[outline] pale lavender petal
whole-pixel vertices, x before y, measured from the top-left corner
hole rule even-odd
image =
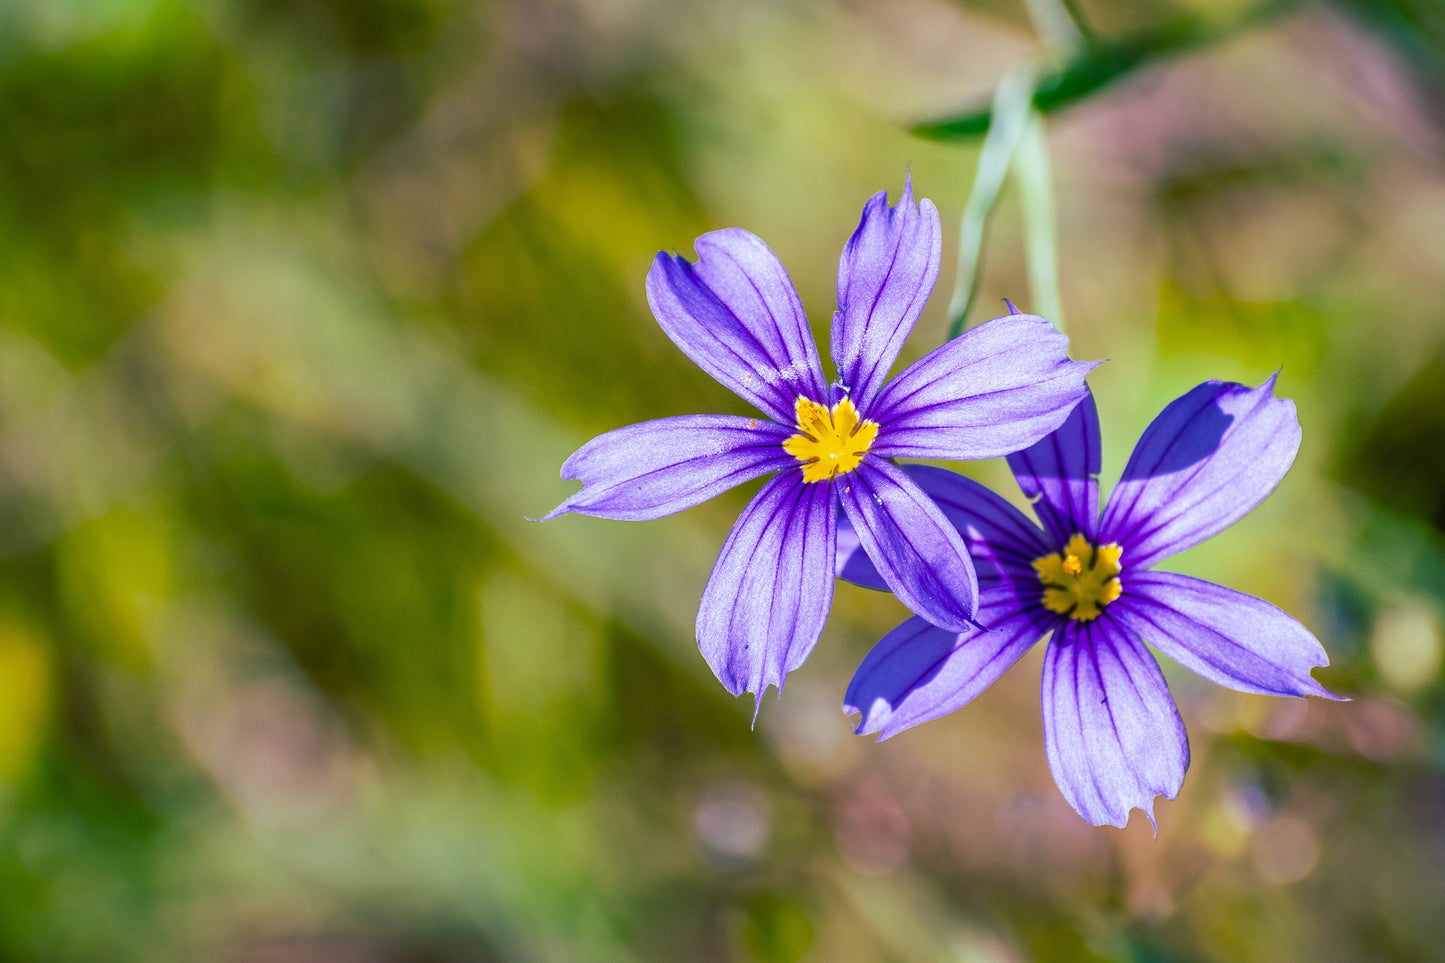
[[[826,401],[825,384],[813,338],[795,288],[779,260],[759,238],[744,230],[735,228],[704,234],[694,244],[699,259],[695,265],[679,255],[658,254],[647,277],[646,290],[654,315],[668,336],[701,368],[779,423],[792,424],[795,419],[794,401],[802,394],[818,402]]]
[[[903,470],[931,498],[962,537],[982,585],[1004,580],[1020,584],[1019,597],[1036,598],[1041,587],[1031,561],[1059,550],[1047,543],[1043,532],[1018,509],[979,482],[933,465],[902,465]],[[839,523],[838,554],[838,577],[874,589],[887,590],[887,586],[869,558],[846,516]]]
[[[659,518],[693,506],[746,481],[797,463],[781,446],[792,430],[764,420],[714,414],[659,419],[617,429],[594,438],[565,461],[560,477],[582,481],[585,486],[542,519],[546,520],[570,511],[609,519],[640,520]]]
[[[1100,526],[1101,540],[1124,545],[1123,563],[1130,568],[1145,567],[1201,542],[1228,527],[1252,510],[1277,486],[1292,463],[1300,442],[1301,433],[1293,402],[1273,396],[1274,376],[1255,389],[1234,383],[1206,382],[1173,402],[1146,428],[1110,498]]]
[[[885,379],[931,292],[938,276],[941,248],[939,213],[927,198],[915,205],[909,177],[897,207],[887,206],[887,191],[876,193],[866,205],[859,225],[841,253],[838,283],[838,310],[833,317],[831,349],[840,379],[857,409],[865,410]]]
[[[1335,699],[1310,676],[1312,668],[1329,664],[1327,654],[1317,639],[1297,620],[1263,600],[1205,581],[1177,574],[1158,572],[1131,572],[1125,576],[1125,594],[1109,607],[1106,614],[1175,661],[1214,682],[1241,691],[1290,696],[1312,695]]]
[[[977,604],[978,584],[974,568],[957,531],[923,491],[897,467],[869,453],[854,471],[834,480],[842,504],[863,547],[890,590],[912,611],[940,627],[957,632],[970,628]]]
[[[1034,509],[1056,546],[1064,546],[1074,534],[1083,534],[1092,541],[1097,528],[1099,505],[1098,476],[1101,469],[1101,447],[1099,421],[1093,397],[1089,393],[1072,411],[1060,427],[1029,448],[1008,456],[1008,462],[1023,492],[1033,503]]]
[[[1141,808],[1153,824],[1153,801],[1158,794],[1173,800],[1181,787],[1190,758],[1185,730],[1156,662],[1140,642],[1102,618],[1088,622],[1070,621],[1055,633],[1045,655],[1042,696],[1046,753],[1055,781],[1068,802],[1085,819],[1095,825],[1126,826],[1130,809]]]
[[[702,654],[724,686],[735,695],[745,690],[756,693],[759,705],[768,685],[782,686],[786,674],[802,665],[816,642],[829,612],[833,591],[837,504],[831,482],[804,484],[801,472],[786,472],[766,483],[745,509],[722,548],[702,597],[697,618],[697,638]]]
[[[1060,618],[1037,605],[1021,606],[1012,593],[982,589],[978,620],[989,628],[956,633],[940,629],[915,616],[894,629],[868,653],[853,678],[845,696],[844,712],[862,712],[859,733],[881,732],[880,739],[887,738],[907,728],[951,713],[974,699],[1006,671]]]
[[[882,457],[932,457],[964,460],[1000,456],[1025,448],[1059,426],[1086,393],[1085,376],[1095,364],[1071,362],[1065,352],[1069,340],[1043,318],[1032,315],[1008,315],[972,328],[908,367],[882,390],[868,417],[882,425],[873,452]]]

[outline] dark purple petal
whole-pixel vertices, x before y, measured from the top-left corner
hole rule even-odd
[[[1029,448],[1008,456],[1008,462],[1024,494],[1030,499],[1056,550],[1076,534],[1082,534],[1093,541],[1097,528],[1099,506],[1098,475],[1101,469],[1101,447],[1099,423],[1094,399],[1090,393],[1073,409],[1060,427]]]
[[[1145,567],[1197,544],[1228,527],[1252,510],[1277,486],[1295,458],[1301,434],[1293,402],[1273,396],[1274,376],[1255,389],[1232,383],[1210,382],[1200,385],[1166,407],[1144,432],[1108,502],[1100,527],[1101,541],[1124,545],[1123,564],[1129,568]]]
[[[887,191],[876,193],[866,205],[859,225],[841,253],[838,284],[838,309],[833,318],[831,347],[833,360],[855,406],[863,411],[880,388],[932,290],[939,271],[941,240],[939,216],[933,204],[925,198],[915,206],[909,177],[897,207],[887,206]]]
[[[863,587],[885,592],[891,591],[867,553],[845,511],[838,519],[835,572],[837,577]]]
[[[1038,577],[1032,566],[1033,559],[1056,552],[1058,548],[1048,542],[1043,532],[1016,507],[979,482],[946,469],[923,465],[906,465],[903,469],[938,506],[963,537],[967,550],[978,568],[980,577],[997,575],[1039,587]]]
[[[889,589],[911,610],[939,627],[958,632],[970,628],[977,603],[978,579],[958,532],[925,493],[897,467],[869,453],[854,471],[836,478],[835,485],[857,537]]]
[[[1046,751],[1051,771],[1064,797],[1083,818],[1095,825],[1126,826],[1130,809],[1141,808],[1153,823],[1153,800],[1158,794],[1173,800],[1181,787],[1190,755],[1184,728],[1157,663],[1139,641],[1102,619],[1087,622],[1069,621],[1054,635],[1045,655],[1042,696]]]
[[[1012,592],[982,591],[978,619],[990,628],[955,633],[940,629],[915,616],[894,629],[869,652],[854,676],[845,695],[844,712],[862,712],[859,733],[880,732],[883,740],[905,729],[955,711],[979,695],[1021,657],[1059,617],[1038,606],[1021,607]]]
[[[797,462],[780,447],[792,430],[764,420],[714,414],[659,419],[617,429],[596,437],[568,458],[561,469],[561,478],[583,481],[584,487],[543,518],[550,519],[569,511],[611,519],[640,520],[659,518],[693,506],[746,481]]]
[[[703,594],[697,618],[697,639],[703,655],[723,685],[735,695],[745,690],[756,693],[759,705],[768,685],[780,688],[787,673],[799,667],[809,655],[824,625],[832,599],[837,507],[832,482],[804,484],[801,472],[787,472],[767,482],[747,506],[723,546]]]
[[[1029,446],[1060,425],[1086,393],[1084,377],[1094,364],[1068,361],[1065,351],[1069,340],[1044,319],[1033,315],[1008,315],[972,328],[908,367],[884,388],[867,416],[882,425],[873,452],[882,457],[936,457],[962,460],[1001,456]]]
[[[1058,551],[1047,542],[1043,533],[1017,508],[978,482],[945,469],[923,465],[906,465],[901,468],[931,498],[962,537],[982,585],[1004,580],[1016,584],[1015,595],[1033,600],[1041,589],[1032,560]],[[837,577],[869,588],[887,590],[887,586],[869,558],[847,517],[839,521]]]
[[[798,296],[785,270],[771,250],[755,235],[737,228],[707,233],[694,242],[699,259],[695,265],[681,256],[658,253],[646,281],[647,297],[657,320],[669,337],[701,368],[779,423],[792,424],[795,420],[794,402],[800,394],[820,402],[826,401],[825,385],[814,341]]]
[[[1107,615],[1183,666],[1220,685],[1248,692],[1292,696],[1314,695],[1335,699],[1312,678],[1311,668],[1328,665],[1327,653],[1317,639],[1300,623],[1276,607],[1260,599],[1195,578],[1164,572],[1129,572],[1125,577],[1124,595],[1107,609]]]

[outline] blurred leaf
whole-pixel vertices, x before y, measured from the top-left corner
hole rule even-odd
[[[96,519],[68,534],[59,544],[61,586],[66,607],[75,615],[79,630],[90,642],[90,651],[100,659],[134,670],[149,666],[151,660],[147,639],[155,620],[177,593],[177,578],[169,516],[158,510],[143,512],[122,508]]]
[[[44,733],[52,696],[51,656],[42,638],[26,625],[4,617],[0,622],[0,784],[16,785],[29,770]]]
[[[1445,90],[1445,8],[1436,0],[1334,0],[1335,5],[1345,10],[1395,50],[1416,72],[1418,77],[1435,88],[1436,124],[1445,122],[1439,108],[1439,97]]]
[[[748,904],[745,937],[746,944],[753,958],[761,963],[794,963],[802,958],[813,943],[814,930],[807,916],[797,904],[783,897],[772,894],[764,894],[753,898]]]
[[[219,50],[194,13],[177,4],[168,4],[145,31],[107,33],[71,47],[31,50],[0,69],[0,272],[8,281],[0,291],[0,323],[30,333],[73,369],[93,361],[161,295],[162,282],[139,256],[129,234],[140,220],[195,217],[224,125],[215,100],[224,74]]]
[[[1307,378],[1317,370],[1325,354],[1328,328],[1326,317],[1304,305],[1293,301],[1257,302],[1239,300],[1222,291],[1211,297],[1194,297],[1177,282],[1167,278],[1161,286],[1158,324],[1160,349],[1166,356],[1213,355],[1234,358],[1256,370],[1287,369],[1290,378]]]
[[[1385,403],[1356,445],[1340,453],[1343,479],[1382,506],[1433,525],[1436,530],[1445,534],[1445,449],[1439,442],[1445,435],[1445,351],[1436,353]]]
[[[605,686],[604,641],[596,622],[534,582],[503,571],[481,584],[479,594],[481,630],[476,657],[479,702],[489,729],[488,767],[512,783],[537,790],[545,799],[574,801],[583,796],[603,754],[599,751],[607,736],[608,690]]]
[[[1191,16],[1180,16],[1157,28],[1121,40],[1098,40],[1090,43],[1078,55],[1058,69],[1042,74],[1037,80],[1032,100],[1033,108],[1046,115],[1069,106],[1134,73],[1140,69],[1171,57],[1181,55],[1219,38],[1220,32]],[[989,131],[997,105],[990,107],[981,107],[957,116],[914,126],[913,131],[917,136],[940,141],[965,141]]]
[[[551,169],[469,245],[460,258],[465,283],[466,336],[472,339],[479,365],[538,396],[545,409],[567,413],[570,421],[595,432],[617,426],[599,416],[618,409],[674,413],[690,394],[700,410],[727,410],[734,397],[684,361],[648,315],[642,289],[646,272],[658,249],[680,244],[710,228],[681,170],[673,121],[661,104],[638,96],[608,102],[576,101],[565,107]]]

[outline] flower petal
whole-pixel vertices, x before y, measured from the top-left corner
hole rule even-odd
[[[903,469],[938,506],[963,537],[967,550],[979,569],[980,578],[986,575],[1025,581],[1036,590],[1039,583],[1031,561],[1058,550],[1049,544],[1043,532],[1016,507],[981,483],[952,471],[928,465],[906,465]]]
[[[1263,600],[1199,579],[1165,572],[1134,572],[1125,576],[1125,595],[1108,608],[1108,615],[1175,661],[1215,683],[1241,691],[1290,696],[1312,695],[1335,698],[1310,676],[1312,667],[1328,665],[1327,653],[1317,639],[1295,619]]]
[[[835,574],[839,578],[863,587],[885,592],[891,591],[862,546],[862,542],[847,515],[844,511],[838,519]]]
[[[894,629],[868,653],[851,681],[845,697],[844,711],[864,713],[856,731],[863,733],[881,732],[880,740],[921,723],[944,716],[972,701],[1019,659],[1058,618],[1039,606],[1021,606],[1011,592],[982,591],[978,619],[990,628],[955,633],[940,629],[915,616]]]
[[[738,228],[707,233],[696,240],[697,264],[659,251],[646,279],[648,301],[663,331],[701,368],[779,423],[792,424],[796,397],[803,395],[822,403],[828,396],[811,330],[791,280],[775,255],[757,236]]]
[[[1054,552],[1074,535],[1083,534],[1092,541],[1097,529],[1099,506],[1098,475],[1101,469],[1101,441],[1097,411],[1092,394],[1079,402],[1060,426],[1031,447],[1008,456],[1008,462],[1023,492],[1033,503],[1035,511],[1051,537]]]
[[[832,602],[837,507],[830,483],[803,483],[801,472],[787,472],[767,482],[744,510],[721,550],[702,597],[697,619],[697,639],[703,655],[723,685],[735,695],[745,690],[756,693],[759,706],[768,685],[782,686],[785,675],[803,663],[817,641]]]
[[[833,318],[831,348],[840,380],[847,387],[854,405],[863,411],[880,388],[938,279],[941,250],[941,232],[938,211],[927,198],[915,205],[909,177],[897,207],[888,207],[886,190],[875,194],[866,205],[859,225],[844,248],[840,260],[837,297],[839,307]]]
[[[1156,662],[1141,643],[1105,619],[1084,622],[1070,621],[1056,633],[1045,654],[1042,689],[1045,742],[1050,769],[1059,788],[1076,812],[1092,824],[1125,827],[1131,808],[1141,808],[1154,824],[1152,806],[1157,794],[1173,800],[1181,787],[1190,758],[1185,730]]]
[[[560,477],[582,481],[585,487],[542,518],[547,520],[570,511],[609,519],[640,520],[659,518],[696,505],[750,479],[796,463],[780,446],[792,431],[767,421],[734,416],[700,415],[660,419],[627,426],[595,437],[566,460]]]
[[[1254,509],[1279,483],[1295,458],[1301,434],[1293,402],[1273,396],[1274,376],[1255,389],[1234,383],[1206,382],[1169,404],[1144,432],[1108,502],[1100,528],[1101,540],[1124,545],[1123,563],[1130,568],[1145,567],[1197,544],[1228,527]]]
[[[834,480],[839,497],[862,546],[891,591],[911,610],[938,626],[956,632],[969,629],[977,605],[978,585],[974,568],[957,531],[923,491],[897,467],[869,453],[855,470]]]
[[[911,365],[884,388],[868,417],[882,426],[872,451],[881,457],[927,457],[971,459],[1001,456],[1027,447],[1060,425],[1086,392],[1084,377],[1094,364],[1069,361],[1065,353],[1068,339],[1040,316],[1016,314],[998,318],[971,329]]]
[[[1043,532],[1018,509],[985,486],[969,478],[944,469],[925,465],[904,465],[901,469],[931,498],[962,537],[982,585],[1004,580],[1020,584],[1016,592],[1021,598],[1038,596],[1039,582],[1031,561],[1058,550],[1049,545]],[[870,588],[887,590],[887,586],[869,558],[850,522],[845,516],[839,524],[837,577]]]

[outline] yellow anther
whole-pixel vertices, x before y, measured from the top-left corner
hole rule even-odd
[[[878,424],[868,421],[860,421],[857,411],[848,399],[841,400],[831,409],[801,396],[794,403],[799,433],[783,442],[784,449],[801,463],[805,482],[824,481],[856,468],[877,437]]]
[[[1036,559],[1032,563],[1043,586],[1043,604],[1052,611],[1086,622],[1098,617],[1105,606],[1122,595],[1122,586],[1119,578],[1122,549],[1117,543],[1094,547],[1082,534],[1075,534],[1062,552]]]

